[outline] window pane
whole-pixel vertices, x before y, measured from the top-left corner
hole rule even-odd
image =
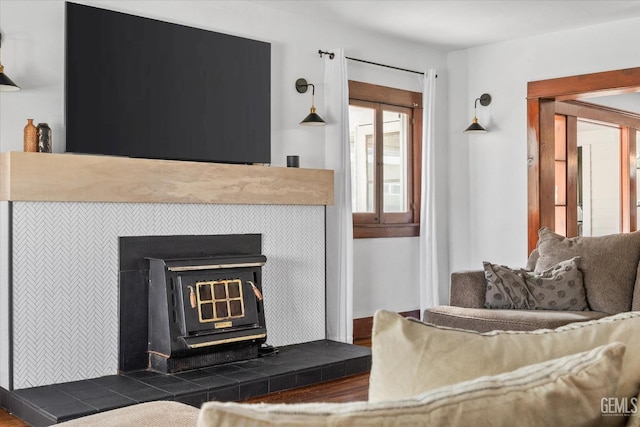
[[[354,213],[370,213],[374,212],[375,200],[375,142],[374,138],[375,122],[375,109],[350,105],[349,110],[350,144],[352,191],[352,205]]]
[[[555,206],[555,232],[563,236],[566,236],[566,206]]]
[[[566,161],[561,161],[555,160],[555,205],[566,206],[567,192],[567,166]]]
[[[408,212],[407,193],[407,164],[408,130],[408,114],[391,111],[383,111],[383,144],[383,196],[384,212]]]
[[[637,167],[636,172],[636,183],[637,199],[636,203],[637,209],[637,217],[636,222],[637,220],[636,228],[640,230],[640,131],[636,131],[636,151],[637,149],[636,164]]]
[[[555,160],[561,160],[566,161],[567,157],[567,149],[566,144],[567,134],[567,120],[566,116],[556,115],[555,118]]]

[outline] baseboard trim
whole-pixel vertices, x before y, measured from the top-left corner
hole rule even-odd
[[[354,340],[371,338],[372,334],[373,321],[373,317],[366,317],[366,318],[353,319],[353,336]],[[399,314],[404,317],[409,317],[420,318],[420,310],[411,310],[413,311],[400,312]]]

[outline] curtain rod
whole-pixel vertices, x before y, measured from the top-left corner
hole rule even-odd
[[[354,61],[383,67],[392,69],[423,75],[426,73],[413,70],[402,68],[384,64],[369,61],[350,57],[345,57],[346,59]],[[333,52],[318,50],[318,52],[321,58],[325,55],[329,55],[329,59],[333,59],[335,55]],[[437,74],[435,77],[437,78]]]

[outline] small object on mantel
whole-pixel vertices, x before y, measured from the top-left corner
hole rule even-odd
[[[287,158],[287,167],[294,167],[298,168],[299,166],[299,156],[297,155],[288,155]]]
[[[38,133],[38,152],[48,153],[52,153],[52,131],[50,127],[49,127],[47,123],[39,123],[37,127]]]
[[[24,129],[24,135],[23,148],[25,152],[38,152],[38,131],[37,127],[33,123],[33,119],[28,119],[27,118],[28,122]]]

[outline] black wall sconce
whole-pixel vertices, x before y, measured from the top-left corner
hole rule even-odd
[[[491,97],[488,93],[483,93],[480,97],[475,99],[474,104],[474,115],[473,122],[463,133],[485,133],[487,132],[485,128],[481,126],[478,122],[476,111],[477,107],[478,100],[482,106],[486,106],[490,105],[491,101]]]
[[[4,73],[4,68],[0,61],[0,91],[16,91],[20,89],[20,87],[16,84],[5,74]],[[1,46],[1,42],[2,36],[0,32],[0,34],[0,48]]]
[[[300,93],[306,93],[310,85],[312,88],[312,104],[310,109],[310,113],[299,123],[305,125],[326,125],[326,122],[316,113],[316,109],[314,105],[315,87],[313,84],[309,83],[303,78],[298,78],[295,83],[296,90]]]

